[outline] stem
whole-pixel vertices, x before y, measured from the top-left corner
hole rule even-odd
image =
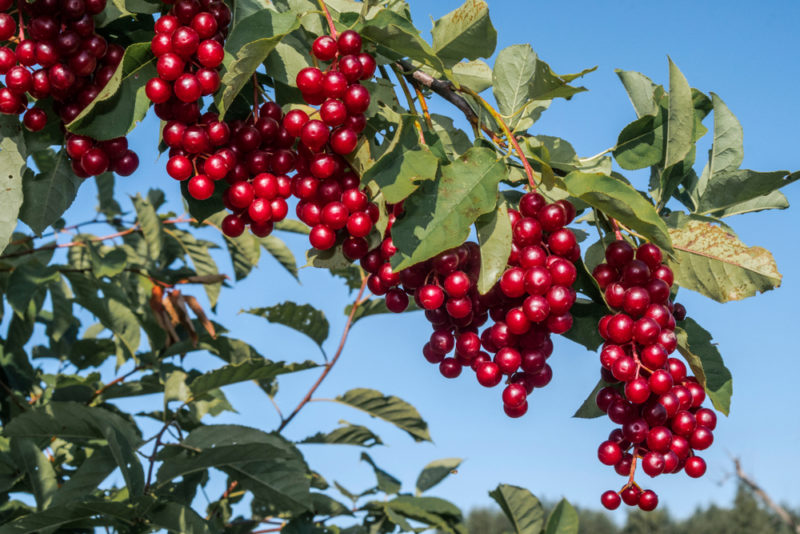
[[[433,130],[433,126],[431,118],[425,97],[418,85],[415,82],[413,85],[421,108],[427,125],[430,130]]]
[[[517,140],[500,114],[484,99],[477,93],[464,85],[459,90],[468,94],[482,105],[493,117],[498,123],[509,142],[516,152],[524,167],[531,189],[536,190],[534,175],[534,171],[520,147]]]
[[[363,302],[361,298],[366,287],[367,278],[364,278],[360,288],[347,319],[347,321],[343,330],[339,345],[335,354],[329,363],[325,364],[323,371],[304,397],[292,412],[281,423],[277,430],[278,433],[282,432],[285,428],[300,411],[307,405],[318,388],[330,372],[342,354],[345,344],[357,310]]]
[[[253,85],[254,86],[253,91],[253,112],[256,122],[259,118],[258,91],[258,84],[255,72],[252,77]]]
[[[124,381],[131,376],[145,367],[141,365],[137,365],[134,369],[127,373],[111,381],[110,382],[94,392],[93,396],[90,398],[89,403],[91,403],[95,398],[99,396],[111,387]]]
[[[392,68],[404,94],[408,103],[409,109],[415,117],[419,116],[414,103],[413,97],[410,92],[405,79],[401,74],[396,66],[393,65]],[[418,132],[421,144],[426,146],[423,130],[419,120],[415,120],[415,126]]]
[[[162,445],[161,439],[162,439],[164,433],[172,423],[172,419],[171,421],[166,422],[156,436],[154,446],[151,455],[148,457],[149,463],[144,493],[148,493],[151,485],[153,469],[154,468],[155,458],[157,454],[159,446]]]
[[[0,379],[0,387],[5,390],[8,395],[21,411],[27,411],[27,407],[20,400],[15,392],[4,382]]]
[[[318,0],[320,7],[324,14],[326,18],[331,31],[331,35],[335,40],[339,38],[332,18],[326,4],[325,4],[324,0]]]
[[[617,240],[623,240],[623,236],[622,236],[618,222],[614,218],[608,217],[609,222],[612,228],[615,233],[615,236]]]

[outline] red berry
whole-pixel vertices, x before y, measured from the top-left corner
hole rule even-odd
[[[338,51],[336,42],[331,36],[318,36],[312,45],[312,52],[315,57],[322,61],[329,61],[333,59]]]
[[[338,50],[341,55],[354,54],[358,54],[361,50],[362,44],[362,40],[359,34],[352,30],[348,30],[341,33],[338,39],[337,44]]]
[[[321,224],[318,224],[312,228],[308,238],[313,247],[319,250],[327,250],[334,246],[336,242],[336,236],[335,232],[326,226]]]
[[[614,510],[618,508],[621,502],[620,495],[612,490],[608,490],[601,495],[601,502],[604,507],[609,510]]]
[[[687,475],[693,478],[698,478],[702,477],[705,473],[707,468],[706,463],[703,459],[697,456],[692,456],[686,460],[685,464],[684,469]]]
[[[205,200],[211,197],[214,191],[214,182],[206,175],[201,174],[195,176],[188,181],[188,191],[191,197],[197,200]],[[227,218],[223,220],[223,231],[227,235],[231,236],[232,235],[225,231],[224,223]],[[228,223],[232,225],[236,223]]]

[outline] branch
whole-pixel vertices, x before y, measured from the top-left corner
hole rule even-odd
[[[772,500],[767,493],[746,474],[743,472],[739,458],[733,458],[737,477],[757,495],[763,500],[765,504],[775,512],[780,518],[784,522],[796,532],[800,534],[800,525],[787,510]]]
[[[331,361],[325,364],[324,369],[319,377],[293,411],[281,423],[277,430],[279,434],[291,421],[308,403],[315,392],[327,376],[342,354],[347,338],[350,329],[353,323],[356,311],[363,302],[361,298],[366,287],[367,278],[363,279],[360,289],[349,314],[336,352]]]

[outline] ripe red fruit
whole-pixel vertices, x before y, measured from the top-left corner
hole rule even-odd
[[[245,223],[242,217],[235,214],[228,214],[223,220],[221,224],[221,228],[224,234],[229,237],[238,237],[245,231]]]
[[[657,452],[649,451],[642,459],[642,467],[646,474],[652,477],[658,476],[664,471],[665,463],[663,455]]]
[[[502,347],[497,353],[494,358],[494,361],[498,366],[501,372],[506,375],[509,375],[517,371],[521,364],[522,358],[518,351],[509,347]]]
[[[196,51],[196,59],[204,66],[210,68],[216,68],[221,64],[224,58],[224,50],[222,45],[218,42],[212,39],[208,39],[200,43]]]
[[[650,394],[650,390],[647,379],[640,377],[630,381],[625,386],[625,392],[626,398],[635,404],[641,404],[648,400]]]
[[[336,236],[335,232],[326,226],[321,224],[318,224],[311,229],[309,236],[309,241],[313,247],[319,250],[326,250],[334,246],[336,241]]]
[[[350,235],[357,237],[366,237],[372,229],[373,223],[368,214],[364,212],[357,212],[350,215],[347,222],[347,229]]]
[[[336,55],[337,51],[337,42],[331,37],[326,35],[317,37],[312,46],[312,52],[315,57],[322,61],[331,61]]]
[[[95,176],[107,171],[109,166],[109,159],[105,152],[99,148],[91,148],[85,152],[81,158],[81,167],[91,176]]]
[[[460,375],[462,368],[461,364],[454,358],[449,357],[443,359],[439,365],[439,369],[441,374],[446,378],[450,378],[450,379],[458,377]]]
[[[513,408],[518,408],[527,400],[527,392],[524,386],[516,383],[511,383],[503,390],[502,397],[504,405]]]
[[[623,453],[620,447],[617,443],[610,441],[606,441],[601,443],[598,449],[598,458],[602,464],[611,466],[619,462],[622,458]]]
[[[614,510],[618,508],[621,502],[620,495],[612,490],[608,490],[601,495],[601,502],[604,507],[609,510]]]
[[[504,413],[509,417],[514,418],[518,418],[522,416],[527,412],[528,408],[528,404],[527,400],[519,406],[513,408],[507,405],[503,404]]]
[[[651,490],[645,490],[639,496],[638,501],[638,505],[641,510],[646,511],[652,511],[657,507],[658,503],[658,498],[656,493]]]
[[[177,28],[171,37],[171,41],[172,51],[185,58],[188,58],[194,54],[198,49],[200,41],[198,33],[190,27],[182,26]]]
[[[352,129],[345,127],[335,129],[330,138],[330,145],[333,152],[343,155],[349,154],[355,150],[358,140],[358,134]]]
[[[187,188],[190,195],[193,198],[197,200],[205,200],[211,197],[214,191],[214,182],[206,175],[201,174],[195,176],[189,180]],[[225,232],[224,223],[227,218],[223,220],[223,230],[225,234],[231,236],[232,234]],[[234,225],[237,223],[229,223]]]
[[[479,363],[476,369],[476,376],[479,383],[485,387],[494,387],[502,381],[503,374],[497,364],[490,361]]]
[[[316,95],[322,92],[323,88],[322,84],[323,78],[322,72],[318,69],[313,67],[307,67],[298,72],[296,79],[296,83],[299,90],[305,95]]]
[[[168,101],[172,95],[172,88],[168,83],[160,78],[156,77],[148,81],[145,88],[146,95],[154,104],[164,103]]]
[[[387,308],[394,313],[400,313],[406,309],[409,302],[408,295],[402,289],[394,288],[387,292],[385,299]]]
[[[349,113],[356,114],[365,112],[369,106],[370,100],[370,96],[368,90],[364,87],[357,83],[349,86],[345,92],[343,97],[343,101]]]
[[[131,150],[127,150],[124,155],[112,163],[112,170],[117,174],[121,176],[129,176],[135,172],[139,164],[139,159],[137,154]]]
[[[634,259],[634,248],[625,241],[618,240],[611,243],[606,249],[605,255],[607,263],[611,266],[617,268],[623,267]]]
[[[42,130],[47,125],[47,115],[45,111],[40,108],[30,108],[25,114],[23,118],[23,124],[29,131],[34,132]]]
[[[338,50],[341,55],[358,54],[361,50],[362,44],[362,40],[359,34],[352,30],[348,30],[341,33],[338,39],[337,44]]]
[[[609,320],[607,329],[608,331],[609,340],[616,344],[621,345],[627,343],[632,339],[634,327],[634,321],[627,315],[620,313],[615,315]]]
[[[692,456],[686,460],[685,464],[684,469],[687,475],[693,478],[698,478],[702,477],[705,473],[707,468],[706,463],[703,459],[697,456]]]

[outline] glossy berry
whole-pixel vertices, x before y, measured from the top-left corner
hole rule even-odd
[[[608,490],[602,494],[601,498],[601,502],[604,507],[609,510],[613,510],[617,509],[620,505],[621,501],[620,495],[612,490]]]

